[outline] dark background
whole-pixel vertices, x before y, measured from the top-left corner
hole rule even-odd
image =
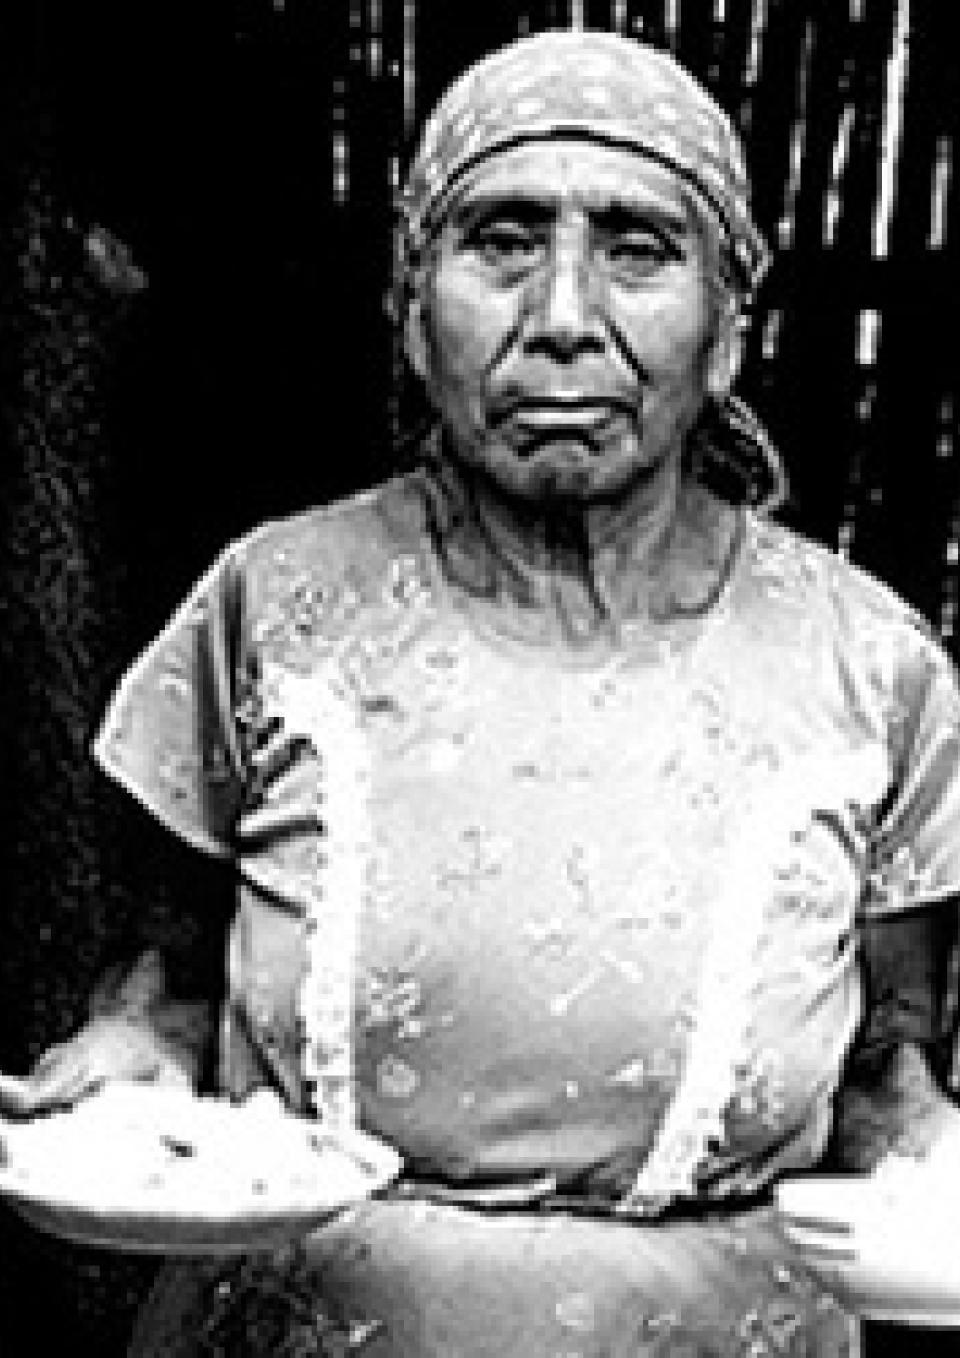
[[[395,351],[382,306],[390,265],[390,167],[444,85],[479,55],[524,31],[572,24],[581,7],[565,2],[456,4],[449,0],[82,0],[5,0],[0,26],[0,789],[3,817],[0,935],[0,1069],[17,1072],[82,1022],[90,989],[108,964],[148,942],[195,940],[176,982],[185,992],[216,985],[222,970],[219,926],[230,906],[230,881],[161,834],[90,766],[88,742],[113,683],[226,541],[263,519],[370,484],[388,473],[407,413],[394,384]],[[738,119],[754,168],[757,216],[775,245],[785,208],[793,137],[804,131],[791,239],[761,294],[741,392],[754,402],[779,444],[795,488],[784,520],[834,547],[849,533],[851,558],[888,581],[927,615],[953,653],[960,501],[956,440],[955,231],[931,240],[931,191],[938,146],[957,132],[949,5],[913,0],[897,186],[886,257],[871,243],[889,66],[900,0],[611,2],[585,4],[585,23],[630,31],[674,48]],[[100,1354],[117,1353],[154,1266],[44,1240],[0,1207],[0,1352],[54,1352],[59,1342]],[[825,239],[823,210],[844,103],[855,112],[834,240]],[[857,353],[859,315],[869,308],[881,321],[877,362]],[[763,18],[758,76],[749,81],[750,17]],[[334,183],[334,134],[347,147],[347,184]],[[14,1340],[13,1315],[27,1315],[30,1341]],[[950,183],[946,223],[956,211],[956,186]]]

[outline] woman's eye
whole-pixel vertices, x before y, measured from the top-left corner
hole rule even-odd
[[[635,237],[621,237],[608,243],[605,251],[608,258],[617,267],[637,271],[647,271],[669,260],[677,257],[677,252],[670,247],[668,243],[657,237],[644,235]]]
[[[530,234],[521,230],[504,227],[489,227],[477,232],[470,242],[473,248],[488,262],[500,264],[514,264],[521,262],[531,254],[535,247],[535,241]]]

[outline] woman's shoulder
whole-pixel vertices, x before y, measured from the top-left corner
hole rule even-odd
[[[776,577],[783,593],[794,593],[798,603],[808,608],[819,602],[825,604],[852,626],[902,628],[930,634],[930,625],[921,612],[887,582],[846,557],[838,550],[793,528],[769,518],[752,515],[750,519],[750,547],[751,563],[762,581]]]
[[[888,679],[905,666],[947,666],[951,663],[929,620],[888,582],[844,556],[839,550],[769,518],[750,516],[750,558],[755,576],[761,581],[776,581],[784,606],[792,605],[800,616],[820,619],[829,629],[835,643],[851,660],[859,656],[868,666],[884,670]]]
[[[341,497],[263,522],[228,545],[220,559],[243,576],[249,588],[258,586],[271,594],[276,588],[295,589],[332,587],[339,581],[351,580],[355,585],[401,568],[398,564],[422,550],[424,539],[424,513],[414,476],[399,475]]]

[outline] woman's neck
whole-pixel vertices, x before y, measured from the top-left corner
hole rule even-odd
[[[666,462],[615,499],[589,502],[525,502],[508,497],[482,475],[447,457],[431,468],[431,480],[439,492],[434,519],[436,541],[445,570],[461,588],[499,602],[511,601],[524,610],[536,611],[540,625],[552,622],[561,636],[580,646],[602,634],[617,636],[621,623],[660,620],[697,607],[714,592],[731,550],[735,525],[735,511],[700,487],[683,481],[677,459]]]

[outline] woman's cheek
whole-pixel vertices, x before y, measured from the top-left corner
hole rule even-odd
[[[474,388],[483,380],[503,332],[488,306],[481,307],[468,295],[453,295],[446,298],[438,312],[434,335],[434,370],[449,387],[456,388]]]
[[[693,370],[698,355],[702,352],[707,332],[707,318],[701,306],[693,304],[695,299],[655,293],[647,297],[631,311],[627,331],[634,340],[636,355],[642,366],[654,377],[661,375],[668,377]]]

